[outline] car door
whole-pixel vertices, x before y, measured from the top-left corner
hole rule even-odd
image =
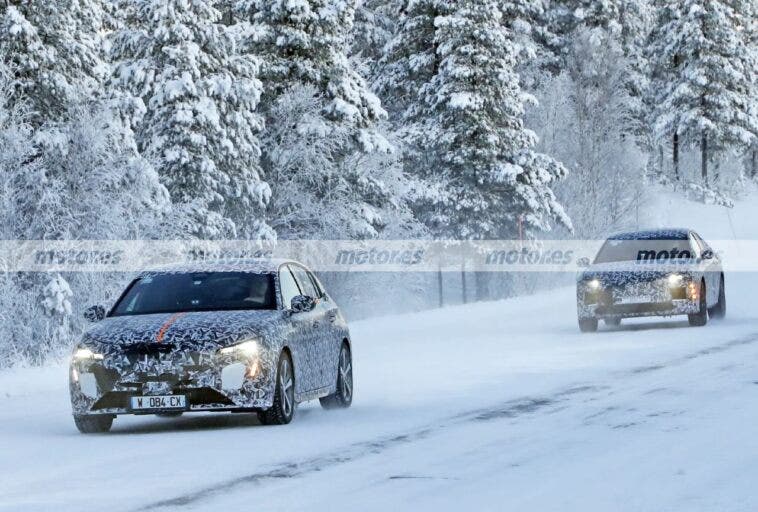
[[[308,272],[305,268],[299,265],[293,264],[291,268],[302,294],[314,299],[315,305],[312,311],[308,312],[310,320],[310,331],[307,337],[307,342],[310,346],[308,351],[313,353],[313,361],[317,366],[318,384],[317,388],[320,389],[328,386],[335,374],[330,371],[332,354],[331,346],[332,342],[330,330],[330,323],[327,317],[327,311],[326,304]]]
[[[325,318],[324,328],[327,333],[327,348],[325,354],[327,359],[325,367],[327,372],[327,385],[336,385],[335,379],[339,362],[339,355],[342,345],[342,341],[347,335],[344,326],[344,319],[341,315],[338,306],[335,301],[331,299],[325,291],[323,286],[313,273],[308,270],[308,275],[312,282],[314,287],[319,295],[319,306],[323,309]]]
[[[288,339],[291,349],[295,373],[296,394],[300,395],[319,388],[321,384],[321,373],[319,369],[320,364],[318,351],[312,340],[313,334],[313,324],[317,315],[312,312],[292,312],[290,306],[292,298],[303,294],[292,270],[291,265],[285,264],[280,266],[279,273],[280,296],[283,309],[289,312],[287,321],[291,324]]]

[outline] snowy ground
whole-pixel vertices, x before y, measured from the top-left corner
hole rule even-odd
[[[758,274],[727,274],[728,319],[691,329],[683,319],[627,322],[619,329],[605,328],[595,335],[580,335],[576,326],[574,292],[569,288],[525,298],[359,322],[353,325],[357,395],[352,409],[328,413],[313,405],[302,406],[294,423],[285,427],[263,427],[250,415],[188,415],[178,419],[118,418],[110,435],[86,436],[78,434],[70,417],[64,366],[0,373],[0,510],[80,510],[88,506],[111,511],[192,509],[203,510],[456,510],[583,510],[718,511],[751,509],[756,499],[758,400],[758,311],[754,305]],[[693,226],[708,238],[730,238],[723,209],[717,211],[721,218]],[[730,213],[741,220],[738,236],[756,235],[746,228],[755,218],[748,207]]]

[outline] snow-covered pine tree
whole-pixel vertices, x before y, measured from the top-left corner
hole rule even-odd
[[[102,26],[103,13],[102,4],[99,0],[47,0],[24,2],[3,2],[0,6],[0,61],[14,71],[15,83],[12,94],[12,103],[19,102],[30,103],[31,109],[30,114],[35,125],[62,119],[73,104],[88,101],[98,92],[107,71],[102,59],[100,34]]]
[[[262,179],[259,164],[260,150],[257,135],[262,126],[262,119],[255,113],[261,90],[254,58],[239,58],[234,42],[226,26],[220,24],[221,15],[210,0],[139,0],[133,4],[124,26],[113,40],[113,53],[116,63],[112,84],[144,101],[144,115],[138,124],[138,141],[141,151],[156,163],[157,169],[173,200],[189,220],[190,235],[206,238],[240,235],[250,238],[269,238],[275,236],[263,220],[263,212],[270,195],[270,188]]]
[[[438,17],[452,12],[452,3],[441,0],[405,0],[397,24],[396,34],[384,49],[384,54],[377,65],[373,87],[383,99],[393,131],[403,143],[403,165],[409,175],[414,177],[413,199],[415,216],[427,227],[436,232],[438,226],[448,221],[439,211],[442,204],[451,204],[453,200],[441,174],[433,175],[434,160],[431,149],[420,135],[424,133],[424,124],[431,115],[428,105],[423,101],[439,68],[441,59],[438,54],[435,23]]]
[[[679,144],[699,145],[702,180],[707,187],[709,179],[708,165],[717,153],[726,149],[744,149],[752,143],[758,133],[758,123],[750,111],[751,102],[755,102],[755,93],[752,87],[751,70],[747,69],[745,57],[749,52],[741,29],[747,25],[751,2],[739,0],[683,0],[675,3],[662,0],[656,2],[657,12],[656,25],[651,35],[649,53],[651,61],[653,104],[657,107],[654,113],[654,131],[657,141],[674,140],[675,162]]]
[[[417,96],[409,99],[409,110],[404,117],[411,122],[408,134],[418,147],[427,148],[423,156],[431,160],[419,169],[425,182],[434,184],[431,193],[421,194],[416,205],[417,215],[437,236],[443,238],[482,239],[517,235],[521,224],[525,236],[533,236],[538,231],[547,230],[554,220],[570,226],[570,221],[549,187],[566,174],[565,167],[549,157],[535,152],[536,135],[524,127],[523,118],[527,96],[521,90],[516,69],[522,50],[502,21],[502,2],[464,0],[426,5],[430,9],[414,20],[424,26],[431,19],[435,28],[431,56],[422,43],[415,46],[423,51],[421,59],[402,54],[401,62],[411,66],[420,61],[431,75],[429,82],[407,89],[410,95],[415,88]],[[398,37],[409,37],[407,22]]]
[[[515,43],[521,46],[525,60],[535,60],[548,61],[552,58],[547,53],[549,48],[556,43],[556,35],[551,32],[549,26],[543,22],[550,5],[549,0],[503,0],[499,2],[503,14],[502,21],[513,35]],[[540,62],[544,65],[548,65],[548,62]]]
[[[383,56],[384,48],[394,36],[397,23],[402,11],[404,2],[400,0],[359,0],[356,10],[354,27],[350,34],[349,43],[350,50],[349,54],[351,61],[359,72],[372,83],[376,75],[378,62]]]
[[[758,126],[758,4],[750,0],[735,0],[737,10],[744,13],[742,20],[745,24],[740,31],[745,42],[746,51],[743,58],[745,68],[749,71],[751,84],[750,91],[750,104],[749,113],[751,121]],[[758,135],[757,133],[744,156],[745,168],[744,175],[758,180]]]
[[[562,70],[565,65],[564,60],[570,51],[574,32],[578,29],[599,27],[612,31],[619,31],[620,4],[623,0],[551,0],[543,18],[543,22],[552,36],[551,40],[551,49],[559,60],[559,65]]]
[[[351,127],[360,149],[369,151],[386,146],[386,140],[376,130],[376,122],[386,116],[378,98],[372,93],[364,78],[353,69],[347,56],[349,39],[354,20],[356,0],[302,0],[295,2],[287,0],[247,0],[241,3],[242,18],[253,22],[246,45],[262,58],[262,73],[268,98],[273,99],[294,86],[313,85],[322,97],[324,115],[327,120]]]
[[[271,225],[283,239],[356,239],[377,238],[392,233],[399,237],[402,225],[409,223],[411,217],[403,197],[407,188],[406,181],[396,155],[379,152],[357,152],[345,157],[345,148],[351,145],[352,129],[336,123],[325,123],[318,92],[313,85],[295,87],[282,94],[270,108],[269,115],[274,121],[267,128],[264,140],[267,167],[271,168],[269,178],[274,187],[269,213]]]
[[[623,84],[629,102],[627,111],[623,118],[624,128],[624,133],[633,137],[637,143],[648,150],[652,150],[649,127],[649,106],[646,102],[649,97],[649,78],[648,63],[645,52],[648,35],[652,26],[653,10],[649,0],[621,0],[619,7],[619,18],[620,32],[617,37],[624,61],[625,70]]]
[[[388,109],[392,123],[399,130],[420,118],[422,105],[418,103],[419,95],[425,84],[429,84],[436,73],[439,65],[439,58],[437,54],[435,36],[436,31],[435,24],[437,17],[448,13],[449,6],[442,0],[407,0],[399,20],[397,33],[384,49],[384,55],[379,61],[377,74],[373,87],[382,96],[384,105]]]
[[[239,33],[247,51],[261,58],[264,87],[263,111],[269,128],[266,133],[262,163],[272,186],[272,202],[267,215],[283,237],[377,237],[385,229],[388,217],[398,212],[397,203],[400,198],[375,193],[376,190],[395,190],[383,180],[397,175],[376,166],[393,148],[387,141],[380,123],[386,115],[377,97],[354,67],[348,55],[356,2],[339,0],[275,1],[252,0],[240,3],[235,31]],[[297,98],[297,94],[308,94],[310,98]],[[377,159],[366,156],[377,152]],[[291,195],[298,189],[298,196]]]

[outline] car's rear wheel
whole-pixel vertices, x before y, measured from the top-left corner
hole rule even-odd
[[[706,288],[704,283],[701,283],[699,295],[699,312],[695,314],[688,315],[688,319],[690,326],[696,327],[705,326],[708,320],[708,311],[706,297]]]
[[[103,433],[107,432],[111,429],[114,417],[109,415],[82,415],[84,416],[74,415],[74,421],[78,431],[84,434]]]
[[[622,319],[620,318],[606,318],[604,321],[607,326],[617,327],[621,325]]]
[[[346,408],[350,407],[353,397],[353,377],[351,351],[347,343],[343,343],[340,351],[336,383],[336,393],[320,399],[320,403],[324,409],[329,409]]]
[[[277,369],[274,400],[271,408],[258,412],[258,417],[260,422],[265,425],[282,425],[290,423],[293,418],[295,409],[294,388],[294,374],[292,362],[289,354],[285,351],[280,356]]]
[[[709,310],[709,316],[713,319],[723,319],[726,314],[725,282],[723,274],[720,279],[720,285],[718,301],[714,307]]]
[[[579,323],[580,331],[584,333],[596,332],[598,329],[598,319],[579,319]]]

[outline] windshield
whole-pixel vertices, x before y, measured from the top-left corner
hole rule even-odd
[[[112,316],[205,311],[248,310],[267,310],[276,309],[275,290],[273,274],[237,272],[202,272],[200,273],[170,273],[149,275],[135,280],[113,309]]]
[[[695,256],[688,240],[611,240],[606,241],[595,259],[595,263],[602,263],[635,261],[643,263],[667,263],[679,261],[687,261]]]

